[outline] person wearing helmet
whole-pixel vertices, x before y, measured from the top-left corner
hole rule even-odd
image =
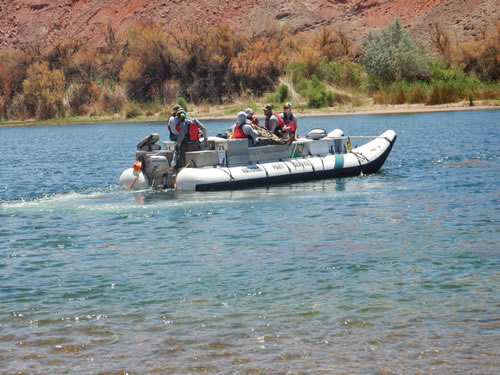
[[[186,164],[185,155],[186,152],[201,150],[200,133],[202,133],[204,143],[208,137],[206,128],[199,120],[187,116],[186,112],[182,110],[177,113],[177,118],[180,122],[180,128],[176,143],[176,150],[178,154],[179,161],[178,166],[182,167]]]
[[[258,118],[254,115],[254,112],[252,108],[248,108],[245,110],[246,116],[247,114],[247,119],[251,121],[251,122],[254,127],[257,126],[257,127],[260,126]]]
[[[285,133],[288,132],[291,139],[291,141],[295,140],[298,126],[298,120],[296,116],[292,113],[292,104],[288,102],[284,105],[283,110],[283,114],[282,112],[281,116],[284,122],[282,130],[284,134]]]
[[[180,127],[181,123],[179,119],[177,119],[177,114],[179,111],[183,111],[182,107],[181,106],[177,104],[172,108],[172,112],[169,119],[167,124],[169,132],[169,137],[171,141],[176,141],[180,131]]]
[[[234,128],[234,131],[231,137],[233,139],[243,138],[247,138],[249,143],[250,147],[257,143],[258,134],[253,127],[251,121],[247,118],[247,114],[244,112],[239,112],[237,116],[237,121]]]
[[[283,137],[283,133],[282,129],[284,124],[283,120],[279,114],[272,111],[272,106],[268,105],[266,105],[263,109],[265,117],[266,115],[265,122],[265,128],[266,128],[272,133],[276,135],[281,138]]]

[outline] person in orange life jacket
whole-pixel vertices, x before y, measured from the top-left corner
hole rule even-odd
[[[253,112],[252,108],[248,108],[245,110],[246,116],[247,114],[247,119],[251,121],[251,122],[254,127],[256,126],[260,126],[258,118],[255,116],[254,115],[254,110]]]
[[[186,164],[185,155],[186,152],[201,150],[200,135],[201,130],[205,142],[208,137],[206,127],[201,122],[196,119],[188,117],[184,111],[179,111],[177,117],[181,123],[179,134],[176,143],[176,151],[179,155],[180,164],[176,163],[182,167]]]
[[[253,127],[251,121],[247,118],[247,114],[244,112],[239,112],[237,116],[237,121],[235,125],[234,131],[231,137],[232,139],[243,138],[247,138],[250,146],[256,145],[258,134]]]
[[[268,105],[263,108],[264,114],[266,116],[265,121],[265,126],[268,130],[276,135],[281,138],[283,136],[283,132],[282,130],[284,122],[280,115],[277,113],[273,113],[272,110],[272,106]]]
[[[292,113],[292,107],[291,103],[286,103],[284,106],[284,111],[281,115],[282,118],[284,122],[282,130],[284,132],[282,133],[289,132],[291,137],[295,138],[298,126],[298,120],[296,116]]]
[[[179,134],[181,122],[177,117],[177,113],[180,111],[184,111],[180,105],[176,105],[172,108],[172,112],[167,124],[169,131],[170,135],[169,136],[171,141],[176,141]]]

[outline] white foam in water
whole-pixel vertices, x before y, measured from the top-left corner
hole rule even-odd
[[[17,209],[52,210],[56,208],[71,207],[77,207],[74,202],[83,201],[92,201],[100,202],[107,199],[115,199],[118,194],[122,192],[118,187],[112,187],[105,189],[91,189],[79,192],[74,191],[63,193],[56,193],[29,200],[20,199],[22,200],[6,201],[1,203],[1,207],[6,210],[11,209]]]

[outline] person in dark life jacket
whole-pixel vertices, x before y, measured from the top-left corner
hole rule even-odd
[[[234,128],[234,131],[231,137],[233,139],[243,138],[247,138],[249,143],[250,147],[255,145],[257,141],[258,135],[257,131],[253,127],[251,120],[247,119],[247,114],[244,112],[239,112],[237,116],[237,121]]]
[[[260,126],[259,120],[258,119],[254,114],[254,112],[252,108],[248,108],[245,110],[246,116],[247,114],[247,119],[251,121],[251,123],[254,127],[255,129],[255,126]]]
[[[176,141],[180,131],[181,121],[177,117],[178,112],[183,111],[182,107],[181,106],[177,104],[172,108],[172,112],[168,121],[167,125],[169,132],[169,137],[171,141]]]
[[[177,167],[183,167],[186,163],[185,152],[198,151],[201,149],[200,132],[203,136],[203,142],[206,142],[208,137],[206,127],[197,119],[188,117],[185,111],[179,111],[177,117],[180,121],[180,128],[176,143],[176,151],[178,155]]]
[[[284,133],[288,132],[290,137],[294,141],[297,135],[298,124],[298,120],[296,116],[292,113],[292,104],[288,102],[288,103],[285,104],[283,108],[285,110],[281,114],[284,123],[283,125],[282,132]]]
[[[268,105],[266,105],[263,109],[265,117],[265,127],[272,133],[276,135],[281,138],[283,135],[283,126],[284,122],[280,115],[281,114],[276,113],[272,111],[272,106]]]

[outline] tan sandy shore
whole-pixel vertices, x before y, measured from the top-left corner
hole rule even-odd
[[[450,112],[461,111],[484,110],[496,110],[500,109],[500,105],[496,105],[492,103],[483,103],[469,107],[468,101],[462,103],[458,103],[430,106],[416,104],[396,105],[374,105],[362,107],[333,107],[320,109],[316,110],[310,109],[302,111],[294,109],[294,113],[298,116],[303,117],[326,116],[366,115],[389,114],[421,113],[432,112]],[[236,119],[236,113],[233,115],[217,115],[194,111],[189,114],[201,120],[228,119]],[[257,117],[263,117],[263,115],[257,110]]]
[[[328,116],[363,115],[394,114],[426,113],[429,112],[448,112],[482,110],[500,110],[499,102],[485,101],[472,106],[467,102],[456,103],[430,106],[419,104],[387,105],[375,105],[356,107],[333,107],[316,110],[295,110],[294,113],[299,117]],[[119,115],[109,116],[79,117],[46,120],[42,121],[31,120],[19,121],[10,121],[0,122],[0,127],[67,125],[101,123],[138,122],[167,121],[165,114],[169,112],[167,108],[163,114],[157,114],[150,116],[143,116],[127,119]],[[234,104],[229,106],[220,106],[212,108],[208,111],[197,108],[193,108],[188,114],[202,121],[213,120],[232,120],[236,118],[236,113],[244,108],[236,109],[237,105]],[[235,108],[234,115],[227,115],[228,108]],[[259,118],[263,118],[263,113],[257,109],[256,113]]]

